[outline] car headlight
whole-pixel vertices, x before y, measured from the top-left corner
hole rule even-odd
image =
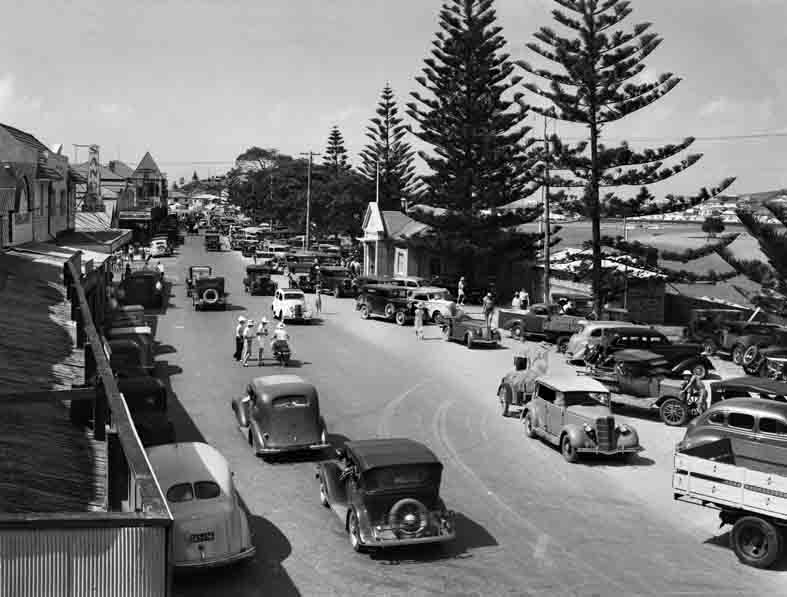
[[[616,430],[620,433],[623,434],[627,434],[631,432],[631,430],[627,425],[623,424],[616,426]]]
[[[481,330],[476,328],[477,329],[474,329],[473,333],[477,336],[481,335]]]
[[[155,289],[158,291],[161,291],[163,287],[162,283],[159,281],[157,281],[155,285]]]
[[[589,434],[593,433],[594,430],[593,429],[589,424],[585,423],[583,427],[584,431]]]

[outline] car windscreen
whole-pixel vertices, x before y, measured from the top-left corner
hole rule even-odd
[[[303,408],[309,406],[309,399],[305,396],[292,395],[290,396],[283,396],[273,399],[272,406],[275,409],[280,409]]]
[[[365,489],[369,491],[386,490],[410,486],[425,485],[439,485],[441,469],[440,465],[428,464],[422,465],[397,465],[372,469],[364,474]]]
[[[597,392],[589,392],[582,391],[578,392],[568,392],[562,393],[563,397],[564,406],[596,406],[600,404],[604,404],[608,402],[609,395],[607,393]]]
[[[221,493],[220,487],[214,481],[199,481],[194,483],[194,493],[197,499],[213,499],[219,497]]]
[[[192,272],[193,277],[197,277],[210,276],[212,272],[210,267],[193,267]]]
[[[178,483],[169,488],[166,496],[168,501],[174,503],[189,501],[194,500],[194,493],[192,485],[189,483]]]
[[[443,291],[441,292],[433,292],[429,293],[429,300],[450,300],[450,293],[447,291]]]
[[[283,296],[285,300],[302,300],[305,296],[301,293],[293,293],[289,292],[291,293],[285,293]]]

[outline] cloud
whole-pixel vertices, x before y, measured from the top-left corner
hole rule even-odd
[[[8,73],[0,77],[0,118],[6,121],[27,121],[31,115],[35,115],[40,114],[43,102],[41,98],[21,95],[17,92],[15,76],[11,73]]]
[[[774,101],[770,98],[749,102],[734,100],[726,96],[718,96],[700,107],[699,115],[704,118],[714,118],[728,120],[735,119],[742,123],[751,122],[761,126],[767,123],[774,115]]]

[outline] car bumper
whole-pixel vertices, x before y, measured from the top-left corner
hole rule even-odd
[[[252,546],[238,553],[220,557],[201,560],[174,562],[173,567],[177,570],[197,569],[212,568],[230,565],[237,562],[252,558],[256,553],[256,547]]]
[[[317,451],[326,449],[330,447],[330,443],[317,443],[313,444],[305,444],[277,447],[264,447],[256,449],[256,453],[260,455],[269,454],[304,451],[312,450]]]
[[[596,447],[596,448],[581,447],[576,450],[579,453],[587,453],[601,455],[611,455],[629,453],[638,453],[644,449],[640,446],[635,446],[637,447],[620,448],[609,450],[602,450]]]
[[[474,337],[472,339],[473,344],[480,345],[495,346],[500,343],[500,339],[486,339]]]

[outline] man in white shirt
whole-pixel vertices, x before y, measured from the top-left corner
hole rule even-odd
[[[235,329],[235,352],[233,356],[236,361],[240,361],[243,347],[243,334],[245,330],[246,326],[246,318],[243,316],[238,316],[238,323]]]

